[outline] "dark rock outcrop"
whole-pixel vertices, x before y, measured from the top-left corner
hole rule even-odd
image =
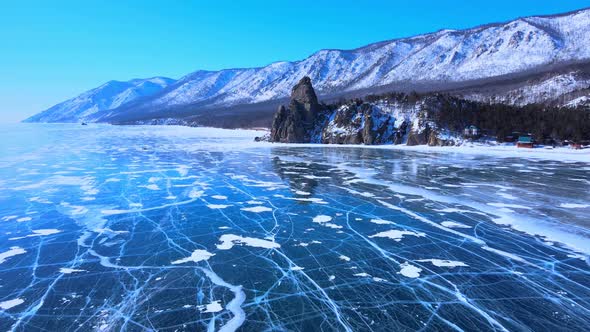
[[[431,130],[429,126],[427,126],[420,132],[410,132],[408,136],[407,143],[408,146],[424,145],[429,143],[431,134]]]
[[[336,107],[325,107],[319,104],[318,100],[309,77],[304,77],[292,90],[290,102],[288,107],[280,106],[274,117],[269,138],[270,142],[295,143],[356,144],[372,145],[381,144],[438,145],[448,145],[453,144],[448,135],[440,135],[440,130],[433,117],[444,105],[442,97],[437,95],[420,98],[419,96],[394,96],[391,100],[381,99],[376,99],[371,102],[363,102],[357,99]]]
[[[433,146],[450,146],[455,145],[454,141],[441,138],[439,132],[427,125],[421,132],[410,132],[408,136],[407,143],[408,146],[424,145]]]
[[[371,103],[353,102],[342,106],[334,110],[323,109],[318,100],[309,77],[303,77],[292,90],[291,99],[288,107],[280,106],[273,119],[269,140],[272,142],[293,143],[361,144],[369,145],[401,143],[405,136],[408,124],[405,120],[399,128],[395,128],[396,118]]]
[[[309,77],[304,77],[293,87],[289,107],[280,106],[273,119],[270,137],[270,142],[297,143],[302,143],[309,142],[311,138],[310,133],[313,129],[321,108]]]
[[[303,143],[306,138],[306,126],[304,122],[304,118],[302,117],[301,113],[292,111],[282,106],[280,106],[273,119],[270,137],[270,142],[297,143]]]
[[[298,84],[293,87],[291,94],[291,100],[290,104],[289,109],[293,110],[297,110],[304,114],[307,121],[314,121],[320,109],[320,106],[315,92],[312,85],[310,78],[306,76],[301,79]]]

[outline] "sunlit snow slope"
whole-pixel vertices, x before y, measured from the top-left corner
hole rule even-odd
[[[171,79],[162,77],[155,77],[147,79],[137,79],[125,82],[115,81],[108,82],[95,89],[86,92],[76,97],[56,105],[44,111],[25,120],[25,122],[68,122],[91,121],[96,117],[100,116],[102,112],[117,108],[137,99],[155,94],[175,81]]]
[[[109,121],[114,118],[131,118],[139,114],[147,117],[172,115],[179,110],[198,109],[256,103],[287,97],[292,87],[304,76],[309,76],[320,95],[373,89],[379,87],[406,84],[453,84],[521,74],[574,63],[590,61],[590,46],[586,41],[590,40],[590,8],[561,15],[521,18],[507,23],[486,25],[466,30],[444,30],[434,33],[382,42],[351,50],[322,50],[301,61],[274,63],[262,68],[230,69],[218,71],[197,71],[185,76],[159,93],[123,105],[112,112],[102,113],[95,120]],[[67,113],[75,117],[79,110],[75,105],[61,104],[59,112],[49,113]],[[37,121],[54,121],[53,117],[41,118]]]

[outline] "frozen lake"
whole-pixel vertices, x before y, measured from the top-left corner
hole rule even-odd
[[[59,125],[17,125],[0,127],[0,330],[28,331],[145,330],[190,331],[210,330],[351,331],[477,330],[482,331],[589,331],[590,323],[590,163],[466,154],[345,147],[304,147],[251,142],[256,132],[169,127],[134,127]]]

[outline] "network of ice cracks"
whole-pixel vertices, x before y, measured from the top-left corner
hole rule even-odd
[[[16,331],[204,330],[351,331],[487,331],[590,331],[590,272],[587,252],[575,244],[578,237],[583,245],[589,234],[580,226],[589,221],[589,164],[424,154],[355,148],[292,148],[283,146],[225,150],[198,148],[186,152],[171,141],[145,137],[124,142],[114,138],[86,146],[57,146],[17,160],[2,163],[0,241],[0,329]],[[573,244],[559,243],[569,233]]]

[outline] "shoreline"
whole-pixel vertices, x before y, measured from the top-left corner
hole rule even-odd
[[[254,142],[261,146],[302,147],[311,148],[315,147],[330,148],[359,148],[376,149],[396,151],[403,151],[442,154],[453,154],[476,155],[503,158],[513,158],[536,159],[565,162],[581,162],[590,163],[590,149],[576,150],[567,147],[551,148],[553,149],[537,148],[527,149],[514,146],[496,145],[496,146],[480,144],[453,146],[430,146],[426,145],[408,146],[404,144],[396,145],[368,145],[346,144],[341,145],[333,144],[311,143],[286,143]]]
[[[246,148],[259,147],[328,148],[354,148],[377,149],[426,153],[438,153],[488,156],[502,158],[513,158],[536,159],[565,162],[581,162],[590,163],[590,149],[575,150],[568,147],[544,148],[518,148],[514,145],[494,145],[482,143],[467,143],[456,146],[431,146],[425,145],[409,146],[405,144],[395,145],[391,144],[383,145],[341,144],[307,143],[277,143],[264,141],[258,142],[254,141],[254,137],[259,137],[268,132],[260,128],[251,128],[229,129],[213,127],[196,127],[180,125],[114,125],[106,123],[93,123],[83,127],[78,124],[62,123],[18,123],[18,125],[39,125],[74,126],[83,128],[90,128],[98,126],[121,127],[130,127],[146,129],[156,127],[170,129],[181,129],[180,135],[187,132],[207,132],[212,133],[214,137],[220,138],[225,137],[222,133],[240,133],[235,136],[230,135],[226,137],[249,139],[239,146]]]

